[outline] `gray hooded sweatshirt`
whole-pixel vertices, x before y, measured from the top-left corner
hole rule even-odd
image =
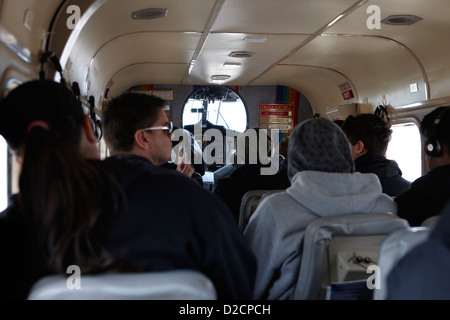
[[[348,171],[346,172],[326,172],[319,170],[310,170],[319,162],[308,156],[308,146],[298,144],[308,136],[296,128],[291,135],[289,149],[289,159],[292,173],[291,186],[286,191],[270,195],[262,200],[250,220],[244,234],[256,256],[258,265],[254,293],[254,299],[292,299],[297,281],[301,263],[303,239],[306,228],[314,219],[337,215],[362,213],[388,212],[396,214],[396,205],[392,198],[382,192],[380,181],[375,174],[355,173],[348,143],[340,129],[330,121],[323,119],[314,119],[305,126],[310,135],[317,128],[317,124],[325,130],[323,137],[328,143],[333,140],[333,144],[339,146],[329,155],[339,154],[342,163],[348,162],[348,169],[332,169],[328,171]],[[316,140],[313,154],[317,153],[318,145]],[[298,156],[299,148],[303,154]],[[334,147],[327,145],[327,150]],[[322,159],[328,155],[321,154]],[[334,165],[337,161],[329,161]]]

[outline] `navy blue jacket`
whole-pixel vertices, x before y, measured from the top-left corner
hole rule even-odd
[[[406,191],[410,188],[410,182],[402,177],[402,172],[397,163],[393,160],[386,159],[386,157],[381,154],[375,153],[367,153],[355,159],[355,171],[363,173],[373,173],[377,175],[380,181],[382,188],[382,192],[394,197]]]

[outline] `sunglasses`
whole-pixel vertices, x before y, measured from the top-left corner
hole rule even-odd
[[[173,130],[173,123],[171,122],[170,121],[167,125],[163,126],[158,126],[152,127],[144,128],[142,129],[146,131],[161,130],[166,131],[169,136],[172,134]]]

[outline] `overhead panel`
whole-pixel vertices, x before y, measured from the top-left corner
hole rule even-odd
[[[145,38],[143,52],[167,52],[172,48],[176,51],[168,54],[169,58],[177,53],[187,57],[191,52],[192,33],[201,33],[207,20],[215,1],[205,0],[192,0],[188,1],[180,0],[149,1],[143,0],[125,1],[121,0],[108,0],[91,17],[79,34],[69,57],[72,65],[78,68],[70,71],[74,78],[86,80],[88,70],[93,70],[89,66],[96,54],[107,44],[128,34],[148,32],[149,36]],[[123,59],[118,57],[122,55],[134,62],[134,55],[141,55],[140,51],[133,50],[126,46],[115,52],[111,51],[109,56],[103,48],[102,55],[116,58],[107,60],[109,73],[114,73],[123,68]],[[168,9],[166,17],[148,20],[132,20],[132,13],[149,7],[164,8]],[[94,78],[90,78],[91,83],[96,83],[100,86],[106,84],[109,80],[100,73]],[[175,42],[180,40],[180,34],[185,35],[189,40],[182,41],[178,47]],[[154,58],[149,54],[143,62],[155,62]],[[165,33],[164,37],[158,37],[157,32]],[[188,43],[186,48],[181,45]],[[176,35],[172,38],[171,33]],[[161,51],[153,51],[159,49]]]
[[[162,66],[171,64],[182,65],[186,69],[200,37],[199,33],[150,32],[149,32],[138,32],[124,35],[113,39],[102,47],[95,53],[89,66],[88,72],[86,79],[92,83],[93,78],[98,80],[92,84],[90,91],[102,91],[106,84],[117,71],[117,68],[121,68],[130,65],[139,64],[143,65],[148,64],[161,64]],[[180,78],[178,73],[165,72],[165,74],[156,74],[161,78],[165,78],[168,84],[179,84]],[[112,69],[111,66],[117,66]],[[137,73],[143,72],[138,70]]]
[[[424,79],[419,65],[412,55],[401,45],[383,38],[378,38],[355,36],[338,37],[334,36],[322,36],[315,39],[282,63],[289,65],[307,65],[328,68],[343,74],[352,84],[357,84],[355,89],[361,101],[377,104],[385,102],[393,106],[414,101],[427,99],[424,87]],[[410,88],[410,83],[418,83],[421,90],[411,95]],[[372,95],[372,92],[378,92],[378,95]]]
[[[345,103],[338,85],[339,84],[349,80],[342,75],[330,69],[316,67],[289,65],[280,65],[274,67],[257,79],[252,82],[251,85],[269,85],[274,84],[287,86],[295,89],[302,93],[309,101],[313,109],[320,113],[320,109],[329,106],[334,105],[337,100],[341,103]]]
[[[294,33],[300,33],[311,34],[331,21],[340,13],[344,11],[358,1],[352,0],[341,0],[325,1],[321,0],[311,1],[285,0],[267,0],[263,1],[259,0],[226,0],[218,17],[212,29],[212,32],[222,32],[269,33],[283,33],[287,34]]]
[[[214,33],[210,34],[200,55],[192,71],[190,76],[195,79],[209,79],[215,74],[230,75],[229,79],[222,84],[246,85],[250,80],[258,75],[260,71],[270,67],[274,62],[281,58],[288,52],[294,48],[296,44],[307,38],[303,35],[265,35],[253,34],[231,33]],[[237,58],[230,56],[230,52],[236,52],[238,51],[246,51],[252,53],[251,57]],[[244,39],[265,39],[265,41],[257,42],[250,42]],[[238,66],[226,64],[239,64]]]
[[[144,84],[156,84],[160,83],[177,85],[179,83],[171,83],[174,77],[181,79],[187,66],[183,64],[162,64],[140,63],[125,66],[114,74],[112,77],[112,83],[110,96],[115,96],[119,95],[128,89],[134,86]]]

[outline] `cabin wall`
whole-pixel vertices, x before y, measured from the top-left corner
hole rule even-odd
[[[294,104],[297,116],[294,120],[294,125],[313,116],[311,107],[306,97],[297,91],[286,87],[278,86],[241,86],[232,88],[238,92],[246,105],[248,120],[248,128],[259,127],[259,112],[260,108],[259,104],[264,103],[290,103]],[[196,90],[196,86],[180,85],[144,85],[131,88],[125,91],[145,87],[155,90],[169,90],[173,91],[173,99],[170,104],[171,108],[171,119],[175,126],[181,127],[182,116],[184,105],[191,94]]]

